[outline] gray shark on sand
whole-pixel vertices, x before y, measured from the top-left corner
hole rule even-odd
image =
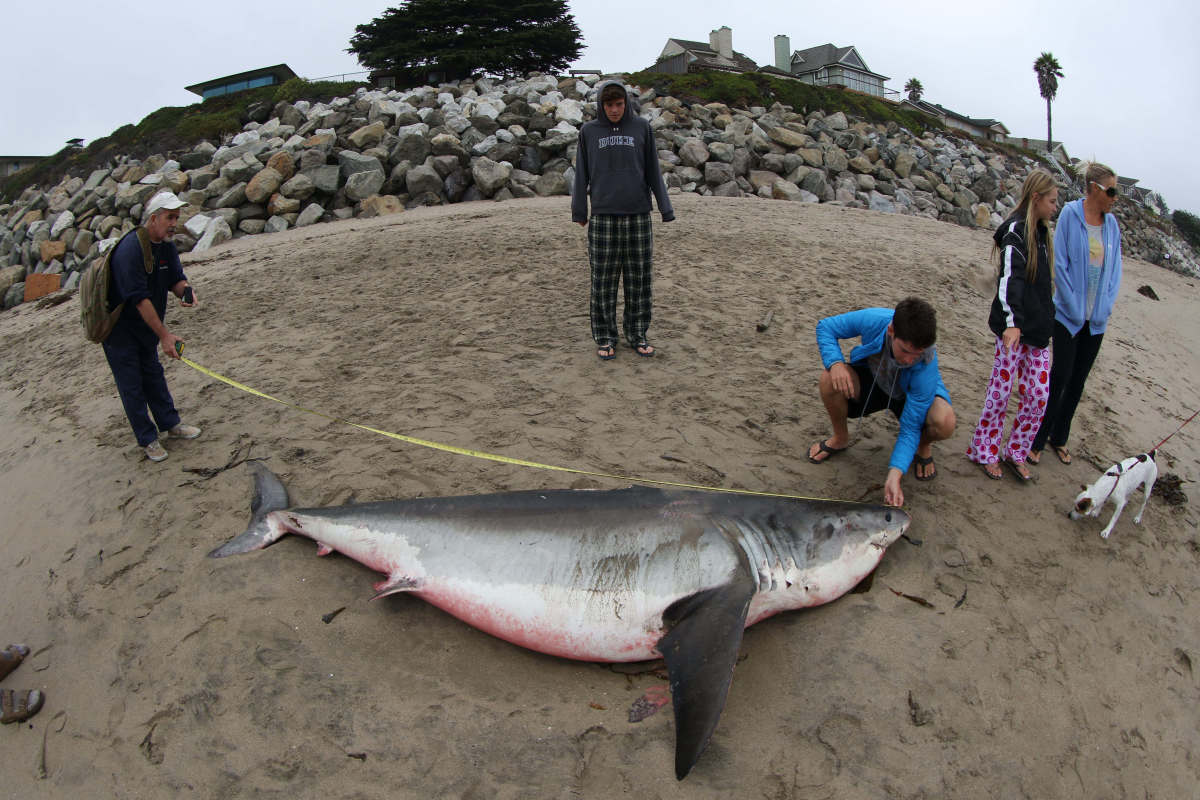
[[[714,492],[633,487],[619,490],[549,490],[387,501],[322,508],[291,508],[283,482],[261,463],[252,462],[256,482],[248,530],[209,553],[218,558],[264,548],[290,532],[314,538],[322,556],[335,550],[387,576],[376,585],[377,597],[409,591],[478,629],[534,651],[579,660],[620,663],[665,658],[676,720],[676,777],[685,778],[707,745],[723,710],[744,628],[779,612],[828,603],[851,589],[875,568],[886,550],[907,529],[911,518],[899,509],[865,504]]]

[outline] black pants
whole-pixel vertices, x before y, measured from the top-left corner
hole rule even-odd
[[[166,431],[180,423],[180,417],[173,403],[157,353],[158,342],[155,338],[143,339],[119,323],[102,346],[114,376],[124,410],[139,445],[144,447],[157,439],[159,431]]]
[[[1053,333],[1053,357],[1051,369],[1048,404],[1042,424],[1031,445],[1031,450],[1042,451],[1049,439],[1050,447],[1064,447],[1067,443],[1073,418],[1080,400],[1084,386],[1099,350],[1104,334],[1090,334],[1089,322],[1084,322],[1078,333],[1072,336],[1066,327],[1056,320]]]

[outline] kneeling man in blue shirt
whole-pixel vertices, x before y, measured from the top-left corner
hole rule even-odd
[[[833,426],[833,435],[810,446],[809,461],[821,464],[850,446],[848,418],[866,416],[887,407],[899,421],[900,430],[890,458],[884,489],[884,503],[900,507],[905,499],[899,481],[915,458],[916,480],[929,481],[936,476],[931,443],[949,438],[954,433],[955,419],[948,392],[939,373],[936,348],[936,314],[928,302],[912,296],[900,302],[895,309],[867,308],[822,319],[815,328],[824,370],[820,379],[820,394]],[[838,340],[858,338],[863,342],[852,350],[847,363]]]

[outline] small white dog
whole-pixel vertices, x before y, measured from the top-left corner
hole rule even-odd
[[[1102,538],[1108,538],[1130,495],[1139,486],[1143,487],[1145,497],[1134,522],[1139,525],[1149,500],[1153,486],[1157,478],[1156,450],[1127,459],[1110,467],[1092,485],[1082,487],[1083,491],[1076,497],[1073,510],[1069,514],[1072,520],[1090,516],[1098,516],[1107,500],[1112,500],[1115,510],[1108,524],[1100,533]]]

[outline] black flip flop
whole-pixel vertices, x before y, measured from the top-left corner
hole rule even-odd
[[[931,456],[927,458],[915,455],[914,477],[919,481],[930,481],[937,477],[936,465],[934,465],[934,458]],[[935,467],[933,473],[927,473],[923,478],[917,471],[917,466],[926,467],[931,465]]]
[[[600,360],[606,361],[615,359],[616,355],[615,348],[611,343],[607,345],[599,345],[597,348],[597,355]]]
[[[632,347],[637,354],[642,357],[654,357],[657,351],[653,347],[648,341],[643,339],[632,345]],[[651,348],[649,352],[642,352],[642,348]]]
[[[847,448],[835,448],[828,445],[826,440],[821,440],[818,444],[819,449],[817,454],[824,453],[828,454],[824,458],[818,459],[809,454],[809,462],[816,464],[822,464],[827,462],[838,454],[844,451]]]
[[[1052,446],[1052,448],[1059,461],[1064,465],[1068,465],[1072,463],[1072,456],[1066,446]]]

